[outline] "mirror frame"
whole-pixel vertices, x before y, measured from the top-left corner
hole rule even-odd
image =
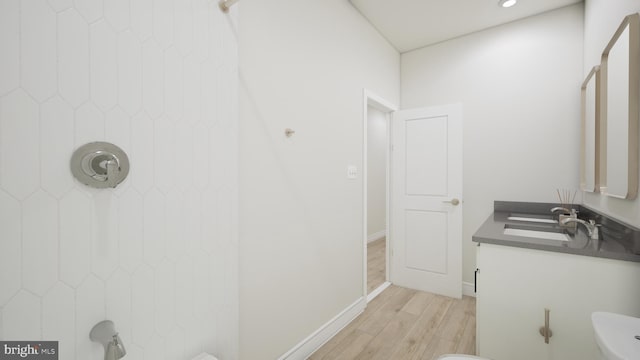
[[[606,159],[602,155],[602,140],[607,138],[602,136],[601,121],[601,77],[600,66],[594,66],[586,77],[581,86],[581,161],[580,190],[588,192],[599,193],[603,182],[606,182],[606,172],[604,172]],[[594,129],[594,187],[587,187],[586,159],[587,151],[587,140],[586,136],[587,130],[587,88],[593,82],[595,82],[595,92]]]
[[[614,46],[621,35],[628,26],[629,30],[629,95],[628,144],[627,185],[627,191],[626,195],[611,194],[606,189],[606,181],[602,181],[602,189],[604,194],[612,197],[626,199],[635,199],[638,192],[638,125],[640,113],[639,109],[640,93],[640,14],[637,13],[626,16],[618,28],[602,54],[601,60],[600,73],[602,85],[601,88],[601,116],[602,144],[603,150],[602,154],[604,161],[602,166],[605,174],[606,172],[606,149],[607,123],[608,61],[609,55]],[[606,174],[604,180],[609,176]]]

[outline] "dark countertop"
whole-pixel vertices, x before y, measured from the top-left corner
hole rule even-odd
[[[578,217],[582,219],[595,219],[596,223],[603,225],[599,228],[600,236],[598,240],[590,239],[584,226],[578,224],[576,229],[565,229],[558,224],[538,223],[525,221],[509,220],[508,217],[522,215],[552,219],[549,209],[560,205],[549,203],[529,203],[496,201],[494,205],[494,212],[474,234],[472,240],[479,244],[484,243],[564,253],[629,261],[640,262],[640,230],[596,212],[583,206],[573,206],[579,211]],[[504,229],[509,227],[520,229],[567,233],[570,241],[561,241],[504,234]]]

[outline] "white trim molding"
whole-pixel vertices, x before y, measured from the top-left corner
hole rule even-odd
[[[367,302],[365,297],[361,297],[313,333],[296,345],[290,350],[279,358],[279,360],[302,360],[306,359],[355,319],[359,315],[364,311]]]
[[[369,293],[367,297],[367,303],[371,301],[381,293],[392,284],[388,281],[386,281],[378,287]]]
[[[465,297],[466,296],[476,297],[476,294],[474,290],[474,284],[472,283],[466,282],[462,282],[462,293]]]
[[[386,230],[382,230],[375,233],[371,234],[368,235],[367,240],[368,243],[381,239],[385,237],[386,237]]]

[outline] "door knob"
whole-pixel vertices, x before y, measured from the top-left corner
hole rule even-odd
[[[442,202],[445,203],[449,203],[455,206],[459,205],[460,204],[460,200],[456,198],[453,198],[453,199],[445,201]]]

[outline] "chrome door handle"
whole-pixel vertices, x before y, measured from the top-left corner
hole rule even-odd
[[[460,200],[456,198],[454,198],[450,200],[443,201],[443,203],[449,203],[455,206],[459,205],[460,204]]]

